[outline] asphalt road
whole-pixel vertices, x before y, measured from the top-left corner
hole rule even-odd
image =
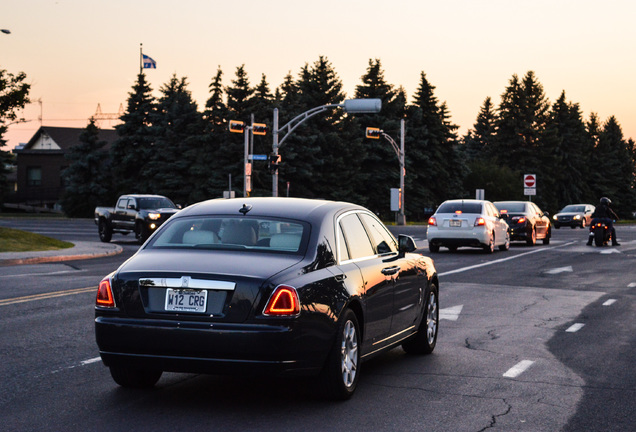
[[[636,420],[636,272],[632,270],[636,250],[636,228],[618,226],[619,248],[585,247],[585,230],[557,229],[550,245],[527,246],[513,243],[510,251],[487,255],[469,248],[450,254],[445,248],[433,255],[440,278],[441,317],[438,344],[433,356],[407,356],[400,347],[363,365],[360,384],[352,400],[334,404],[318,397],[312,379],[292,380],[258,379],[165,373],[153,391],[134,391],[118,388],[99,359],[93,332],[93,304],[98,281],[136,251],[134,239],[117,235],[112,238],[125,250],[119,256],[79,261],[0,268],[0,431],[46,430],[89,431],[135,430],[146,431],[201,430],[278,431],[282,430],[467,431],[633,431]],[[96,226],[89,220],[74,221],[16,220],[0,219],[0,225],[25,229],[66,240],[97,240]],[[413,236],[426,255],[425,227],[390,227]]]

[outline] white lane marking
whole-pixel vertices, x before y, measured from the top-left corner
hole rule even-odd
[[[451,307],[448,308],[440,309],[439,314],[439,319],[445,319],[453,321],[457,321],[461,312],[463,308],[463,305],[459,305]]]
[[[505,258],[495,260],[475,265],[439,273],[438,276],[445,276],[466,271],[491,265],[515,259],[528,255],[553,249],[555,248],[538,248],[531,251],[524,253]],[[565,244],[557,247],[562,247],[577,243],[575,242],[570,242]]]
[[[582,323],[577,323],[575,324],[574,324],[564,331],[568,332],[572,332],[573,333],[578,331],[586,325]]]
[[[94,363],[101,361],[101,357],[97,357],[89,359],[80,362],[81,367],[82,366]]]
[[[83,269],[78,270],[72,269],[68,269],[70,270],[63,270],[51,272],[43,273],[36,273],[16,274],[4,275],[0,275],[0,278],[21,277],[47,276],[62,274],[73,273],[85,272],[87,270]]]
[[[633,283],[628,284],[628,288],[632,288],[636,287],[636,282],[631,282]]]
[[[518,376],[527,370],[534,362],[535,361],[527,360],[523,360],[516,365],[509,369],[507,372],[502,375],[505,377],[510,378],[514,378]]]
[[[611,254],[616,253],[620,254],[621,252],[615,249],[606,249],[602,251],[601,250],[600,254]]]
[[[573,270],[572,266],[567,266],[565,267],[555,268],[547,271],[544,273],[549,274],[557,274],[565,272],[573,272]]]
[[[616,299],[609,299],[602,304],[604,306],[609,306],[615,303],[616,301]]]

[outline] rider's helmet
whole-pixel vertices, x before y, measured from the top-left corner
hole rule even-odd
[[[606,197],[602,197],[600,200],[600,204],[603,205],[609,206],[611,205],[611,201],[610,199]]]

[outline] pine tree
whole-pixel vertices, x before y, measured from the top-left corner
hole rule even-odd
[[[497,115],[494,106],[490,97],[487,97],[481,107],[475,123],[473,129],[469,130],[467,134],[464,138],[464,149],[468,160],[486,161],[492,159],[494,155],[492,149],[493,144],[496,134],[496,124]]]
[[[10,171],[6,168],[12,160],[11,154],[1,149],[7,143],[2,139],[11,123],[18,123],[24,121],[23,119],[18,119],[18,113],[26,104],[30,102],[28,96],[31,85],[24,82],[26,78],[26,74],[21,72],[16,75],[9,73],[5,69],[0,69],[0,210],[5,197],[9,189],[7,177]]]
[[[360,141],[348,141],[343,138],[343,112],[339,109],[328,109],[306,121],[293,132],[284,143],[281,150],[282,166],[279,172],[281,183],[290,182],[292,195],[313,198],[358,201],[361,193],[357,180],[358,180],[361,149]],[[330,62],[322,55],[311,67],[306,64],[301,70],[295,85],[299,94],[297,107],[302,112],[326,105],[343,103],[344,95],[341,82]],[[283,100],[281,111],[288,112]]]
[[[112,196],[133,193],[147,193],[150,189],[150,185],[146,178],[140,175],[142,166],[141,161],[147,161],[150,157],[152,152],[153,138],[150,131],[150,119],[155,110],[151,87],[146,81],[146,76],[142,73],[137,76],[137,81],[129,94],[126,111],[121,118],[123,123],[116,126],[118,138],[111,147],[110,153],[112,172]]]
[[[174,75],[160,90],[163,95],[158,101],[156,110],[151,117],[151,131],[155,140],[149,162],[142,168],[142,174],[150,183],[151,192],[167,196],[175,202],[184,205],[193,201],[194,186],[200,179],[194,176],[191,170],[195,158],[205,144],[204,136],[205,130],[205,123],[187,87],[186,76],[179,79]]]
[[[399,187],[400,169],[399,158],[390,142],[382,136],[380,139],[364,139],[363,146],[360,179],[368,191],[372,191],[361,198],[361,203],[384,218],[390,219],[390,189]],[[380,60],[369,60],[366,74],[361,77],[362,83],[356,87],[355,98],[366,99],[379,98],[382,103],[382,111],[377,114],[366,114],[356,117],[357,123],[351,127],[361,136],[367,127],[378,127],[388,135],[400,146],[400,119],[404,118],[405,110],[405,99],[401,93],[403,89],[396,91],[392,85],[386,82]]]
[[[68,217],[92,217],[95,207],[110,199],[109,176],[110,168],[108,154],[103,148],[107,142],[99,140],[99,131],[92,117],[87,126],[80,136],[80,144],[71,147],[65,156],[69,163],[68,168],[63,171],[62,177],[66,186],[61,199],[62,208]]]
[[[205,132],[202,138],[201,146],[190,150],[189,158],[193,160],[191,171],[193,176],[197,180],[193,187],[193,191],[190,197],[192,203],[222,196],[223,191],[228,189],[228,179],[221,161],[230,138],[227,124],[229,113],[224,101],[225,92],[222,83],[223,72],[219,66],[216,73],[209,86],[210,96],[206,103],[203,115],[205,123]]]
[[[270,154],[272,146],[272,138],[271,134],[273,109],[274,107],[274,97],[271,92],[265,75],[263,74],[259,83],[255,88],[250,102],[251,108],[251,114],[253,114],[255,123],[265,124],[269,128],[267,135],[254,135],[253,138],[252,154]],[[251,196],[271,196],[271,175],[267,167],[267,163],[259,161],[252,161],[252,191]]]

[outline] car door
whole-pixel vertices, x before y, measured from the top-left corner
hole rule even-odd
[[[125,227],[125,220],[128,203],[128,197],[120,197],[116,205],[112,219],[113,227],[117,228],[121,228]]]
[[[485,209],[488,216],[491,219],[494,226],[495,238],[495,245],[504,244],[507,234],[509,227],[507,222],[501,218],[500,214],[496,207],[490,202],[485,202]]]
[[[421,308],[425,287],[426,280],[423,280],[423,274],[416,261],[405,256],[399,256],[397,242],[393,236],[377,218],[367,213],[360,213],[360,217],[364,224],[371,239],[376,252],[383,261],[383,273],[392,279],[394,285],[393,292],[393,302],[391,328],[391,335],[398,335],[405,330],[411,328],[421,313]]]
[[[340,266],[349,266],[352,262],[359,269],[362,277],[361,297],[365,306],[364,327],[365,340],[371,343],[365,346],[364,351],[369,352],[373,351],[375,346],[380,347],[382,342],[390,334],[393,305],[394,279],[399,271],[394,269],[395,265],[391,263],[384,263],[382,258],[377,255],[369,237],[359,217],[357,212],[349,212],[341,216],[338,220],[339,234],[341,238],[339,246],[340,250],[339,255],[344,259],[340,262]]]
[[[548,229],[549,223],[549,218],[545,217],[543,212],[537,205],[533,203],[529,203],[531,210],[534,215],[535,222],[535,226],[538,238],[542,238],[546,237]]]

